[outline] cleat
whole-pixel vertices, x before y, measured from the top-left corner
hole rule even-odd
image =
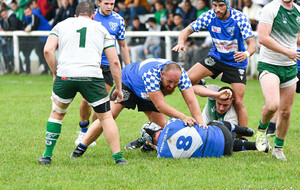
[[[269,126],[267,129],[266,133],[267,137],[275,136],[276,127],[274,126]]]
[[[46,157],[40,157],[38,160],[39,164],[43,165],[47,165],[50,164],[52,159],[50,159],[52,158],[48,156]]]
[[[250,128],[247,128],[245,136],[246,136],[250,137],[254,135],[254,130]]]
[[[287,161],[287,160],[283,152],[283,148],[274,148],[272,152],[272,156],[277,159],[279,160],[286,161]]]
[[[140,138],[136,139],[126,144],[125,147],[126,150],[131,150],[141,147],[144,143],[145,142],[143,138]]]
[[[264,152],[269,144],[269,142],[267,138],[266,139],[266,135],[265,132],[258,131],[256,137],[256,144],[255,144],[258,151],[260,152]]]
[[[126,165],[130,163],[124,159],[123,160],[121,159],[117,160],[116,161],[116,165]]]
[[[86,151],[80,150],[76,148],[72,153],[71,152],[70,158],[75,159],[81,157],[85,152]]]
[[[86,133],[79,131],[81,132],[77,132],[79,133],[78,137],[75,142],[76,147],[77,146],[82,142],[84,138]],[[88,146],[96,146],[96,141],[95,141],[93,142]]]
[[[141,149],[142,152],[147,152],[154,151],[154,150],[151,146],[147,145],[143,145]]]

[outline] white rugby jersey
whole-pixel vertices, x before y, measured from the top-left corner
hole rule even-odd
[[[54,35],[58,37],[58,47],[59,53],[57,69],[57,76],[66,77],[88,77],[103,78],[102,70],[100,69],[101,57],[101,52],[105,49],[114,46],[114,40],[105,28],[100,23],[85,17],[80,17],[76,18],[72,17],[65,20],[59,23],[51,30],[50,35]]]

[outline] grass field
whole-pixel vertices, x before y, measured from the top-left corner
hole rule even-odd
[[[127,151],[123,149],[124,144],[140,136],[140,128],[147,120],[143,113],[135,111],[124,110],[116,121],[119,128],[121,145],[126,159],[131,162],[129,166],[117,167],[111,157],[111,151],[102,135],[97,141],[97,146],[89,148],[82,158],[73,161],[68,157],[75,148],[74,142],[77,136],[79,117],[79,105],[81,96],[78,95],[70,106],[63,122],[62,132],[54,152],[54,156],[50,166],[43,166],[38,164],[37,160],[44,151],[44,147],[46,122],[51,110],[51,104],[52,76],[21,76],[9,75],[0,77],[0,189],[300,189],[300,142],[298,137],[300,130],[300,95],[296,94],[292,115],[290,128],[285,143],[285,152],[288,162],[277,161],[269,154],[253,152],[234,153],[233,157],[194,159],[157,159],[155,153],[143,153],[139,150]],[[263,104],[263,99],[258,81],[248,81],[246,89],[245,102],[249,117],[249,127],[256,130],[261,108]],[[188,110],[178,90],[175,94],[166,98],[168,103],[184,113],[189,114]],[[207,84],[215,84],[224,85],[218,80],[207,80]],[[206,101],[206,98],[198,98],[201,108],[203,108]],[[269,138],[273,147],[273,138]],[[253,136],[248,140],[254,140]]]

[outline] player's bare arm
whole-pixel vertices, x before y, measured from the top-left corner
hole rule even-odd
[[[160,91],[152,92],[148,92],[148,94],[151,100],[154,104],[157,110],[162,113],[170,117],[174,117],[179,119],[183,121],[185,124],[186,125],[193,126],[196,124],[196,120],[193,118],[185,115],[166,103],[165,100],[164,96],[161,90]]]
[[[272,27],[272,25],[265,23],[259,23],[258,28],[258,37],[259,43],[272,50],[285,55],[296,62],[296,60],[298,56],[296,49],[289,48],[285,47],[278,43],[275,39],[270,36]]]
[[[131,64],[130,63],[130,59],[128,47],[126,41],[127,40],[118,40],[119,48],[120,48],[120,52],[122,59],[123,60],[125,65]]]
[[[49,35],[45,45],[44,48],[44,56],[46,60],[46,61],[50,68],[53,74],[53,81],[55,80],[57,67],[56,59],[56,55],[55,52],[58,47],[58,37],[54,35]]]
[[[235,52],[234,57],[235,61],[240,62],[244,61],[248,58],[253,54],[255,53],[256,47],[255,41],[254,37],[251,37],[245,40],[245,41],[247,44],[248,49],[246,51],[242,52],[243,51]]]
[[[178,42],[176,46],[172,48],[172,51],[176,51],[177,52],[182,51],[186,52],[184,45],[184,43],[190,34],[191,35],[193,32],[194,34],[194,31],[192,27],[191,26],[187,26],[184,30],[181,31],[178,38]]]

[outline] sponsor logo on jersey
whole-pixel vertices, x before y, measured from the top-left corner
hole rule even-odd
[[[215,65],[216,62],[215,61],[212,57],[209,57],[204,60],[204,61],[206,65],[211,66]]]
[[[117,29],[118,23],[113,22],[109,22],[110,29],[113,31],[115,31]]]
[[[287,24],[287,19],[283,13],[282,15],[283,23],[286,24]]]
[[[148,100],[152,100],[148,97],[150,96],[146,93],[141,93],[141,96],[142,98]]]
[[[221,33],[221,28],[220,27],[212,26],[212,32]]]
[[[234,27],[229,27],[228,26],[227,31],[232,37],[234,35],[235,27],[233,26]]]
[[[227,41],[229,40],[222,40],[215,38],[212,39],[215,44],[215,48],[216,47],[218,52],[223,53],[227,53],[234,52],[238,51],[238,43],[237,39],[231,40]]]

